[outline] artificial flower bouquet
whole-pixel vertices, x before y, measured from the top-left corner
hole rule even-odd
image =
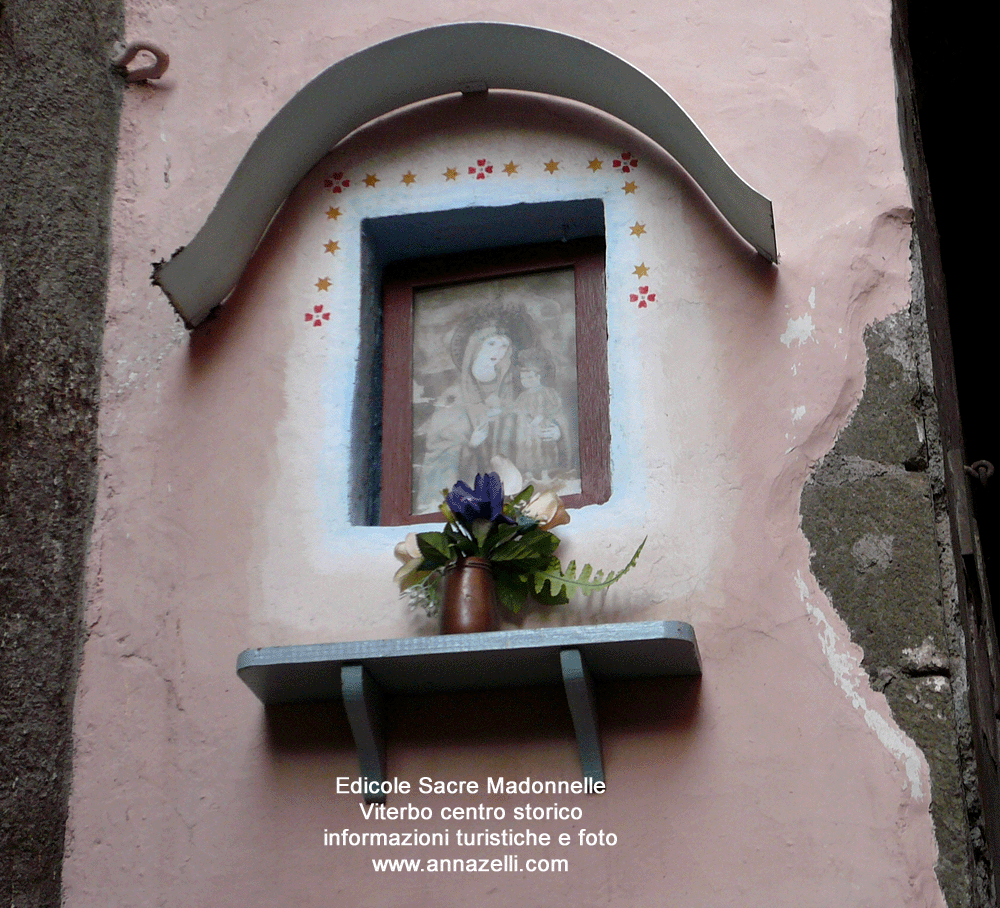
[[[531,485],[505,497],[503,482],[497,472],[477,475],[473,487],[460,480],[446,493],[440,507],[446,522],[443,530],[412,533],[396,547],[395,554],[404,563],[395,576],[402,592],[410,597],[411,605],[423,607],[429,614],[435,614],[441,603],[441,580],[462,558],[477,557],[489,561],[501,606],[512,615],[523,610],[529,597],[543,605],[564,605],[575,591],[587,594],[610,587],[634,566],[645,543],[644,539],[627,565],[620,571],[606,575],[586,564],[577,572],[574,560],[564,570],[555,552],[561,540],[550,530],[570,521],[570,516],[555,491],[535,492]]]

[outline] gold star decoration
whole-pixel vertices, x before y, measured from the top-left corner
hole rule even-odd
[[[319,279],[316,283],[317,290],[321,292],[330,290],[331,282],[329,278],[324,277],[324,278]]]
[[[328,219],[337,219],[341,216],[341,212],[339,207],[331,207],[326,211],[326,215]]]
[[[594,157],[587,165],[589,169],[596,173],[597,171],[602,169],[603,161]]]
[[[416,175],[415,175],[410,171],[403,175],[401,182],[408,186],[413,184],[417,180]]]
[[[450,167],[445,170],[444,175],[447,181],[452,181],[457,180],[458,172],[456,168]]]
[[[364,180],[364,182],[369,188],[373,188],[380,179],[374,174],[367,174]]]
[[[634,181],[630,181],[625,183],[625,184],[622,188],[625,194],[635,194],[637,189],[637,185]]]
[[[643,235],[646,231],[645,225],[640,223],[636,222],[633,226],[630,231],[631,235],[635,236],[639,236]]]
[[[512,175],[518,172],[519,165],[516,165],[512,160],[504,166],[503,171],[508,175]]]
[[[331,254],[335,254],[339,249],[339,242],[337,241],[329,240],[324,246],[325,251]]]
[[[552,159],[545,164],[544,168],[547,172],[551,174],[556,172],[559,167],[559,163]]]
[[[633,272],[635,276],[640,277],[644,277],[648,275],[648,267],[643,263],[636,266]]]

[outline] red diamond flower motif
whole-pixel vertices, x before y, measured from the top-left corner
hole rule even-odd
[[[324,186],[329,189],[334,193],[341,193],[346,188],[350,188],[350,180],[345,178],[344,172],[335,172],[328,178],[324,180]]]
[[[468,166],[468,175],[475,175],[476,180],[481,180],[485,179],[487,175],[493,173],[493,164],[485,159],[477,159],[476,166]]]
[[[316,328],[321,327],[323,322],[330,320],[330,311],[324,311],[324,307],[321,303],[313,306],[313,311],[304,313],[304,319],[306,323],[311,325]]]
[[[656,293],[650,293],[648,285],[638,286],[638,292],[629,294],[629,301],[637,304],[637,308],[648,308],[648,302],[656,302]]]
[[[638,167],[639,159],[633,156],[631,152],[623,151],[621,157],[613,160],[613,167],[623,173],[628,173],[632,170]]]

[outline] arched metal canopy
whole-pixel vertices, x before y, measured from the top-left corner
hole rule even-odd
[[[276,211],[307,172],[337,143],[361,125],[408,104],[459,91],[487,88],[538,92],[582,102],[613,115],[655,140],[691,175],[737,232],[763,256],[775,263],[777,254],[771,203],[737,175],[678,104],[653,81],[620,58],[588,42],[552,31],[521,25],[494,23],[462,23],[433,27],[394,38],[361,51],[333,65],[299,91],[259,133],[196,237],[169,260],[154,266],[154,279],[190,328],[197,325],[232,291]]]

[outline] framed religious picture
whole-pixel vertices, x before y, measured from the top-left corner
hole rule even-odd
[[[387,526],[439,520],[442,492],[461,478],[471,484],[477,475],[509,460],[537,490],[554,489],[569,507],[606,501],[610,495],[607,348],[603,239],[496,250],[401,263],[388,267],[383,278],[383,383],[381,523]]]

